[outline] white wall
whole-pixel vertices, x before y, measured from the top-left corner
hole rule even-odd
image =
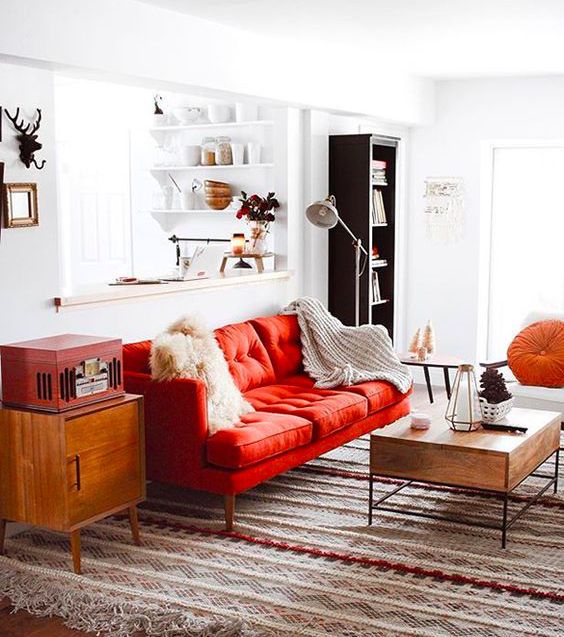
[[[2,3],[2,35],[0,54],[46,65],[50,68],[63,67],[86,69],[118,78],[124,76],[153,81],[184,91],[190,87],[233,92],[280,101],[284,104],[342,110],[411,123],[430,121],[433,109],[433,90],[431,81],[412,77],[388,65],[378,70],[378,81],[370,81],[372,61],[342,47],[312,45],[308,41],[276,40],[269,34],[251,35],[238,30],[131,0],[8,0]]]
[[[487,184],[481,180],[482,162],[482,146],[493,140],[535,140],[564,139],[564,77],[478,80],[440,82],[437,87],[437,120],[433,126],[418,128],[411,131],[408,226],[408,263],[405,317],[407,334],[431,317],[436,327],[438,350],[446,354],[458,355],[471,361],[483,354],[484,317],[480,286],[480,246],[485,247],[487,236],[481,238],[481,231],[485,229],[480,216],[488,214]],[[424,179],[429,176],[461,176],[465,183],[465,224],[462,239],[454,245],[446,246],[429,242],[425,235],[423,207]],[[483,313],[478,314],[479,305]]]
[[[274,313],[300,292],[294,280],[264,283],[244,287],[186,293],[161,299],[119,303],[103,307],[55,312],[52,299],[60,293],[62,281],[59,244],[60,221],[57,197],[54,116],[54,81],[53,72],[0,63],[0,104],[14,113],[17,105],[25,106],[28,115],[32,115],[36,106],[43,108],[43,118],[38,140],[44,145],[37,157],[47,159],[44,170],[26,169],[18,158],[18,150],[11,124],[4,119],[3,141],[0,145],[0,159],[6,163],[5,182],[37,182],[40,226],[35,228],[3,229],[0,248],[0,342],[4,343],[65,332],[77,332],[121,337],[125,342],[152,337],[183,312],[200,312],[212,327],[260,315]],[[302,252],[293,229],[294,246],[291,255]],[[174,251],[171,247],[171,266],[174,258]],[[287,266],[294,267],[292,260]]]

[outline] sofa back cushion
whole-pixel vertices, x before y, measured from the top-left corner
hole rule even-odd
[[[270,357],[277,380],[281,380],[289,376],[302,373],[303,371],[302,349],[299,324],[295,315],[278,315],[250,320],[250,322],[256,330]]]
[[[215,330],[215,336],[221,349],[222,349],[235,383],[242,393],[256,387],[274,383],[276,379],[272,363],[270,358],[256,331],[249,322],[228,325]]]
[[[148,340],[126,344],[123,347],[123,365],[125,370],[139,373],[150,374],[150,367],[149,360],[151,349],[151,341]]]

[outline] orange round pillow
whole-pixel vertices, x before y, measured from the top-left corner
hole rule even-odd
[[[519,382],[524,385],[548,387],[564,387],[564,321],[556,320],[545,320],[533,323],[522,330],[513,340],[508,349],[508,365]]]

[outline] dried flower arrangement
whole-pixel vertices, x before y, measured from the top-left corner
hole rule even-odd
[[[275,196],[275,192],[269,192],[266,197],[255,194],[249,196],[242,190],[240,200],[241,205],[236,214],[237,219],[241,219],[245,218],[247,222],[263,222],[268,228],[268,224],[275,221],[275,216],[274,211],[281,206]]]

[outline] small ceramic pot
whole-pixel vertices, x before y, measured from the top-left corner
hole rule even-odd
[[[183,166],[195,166],[199,165],[200,161],[201,149],[200,145],[189,145],[181,148],[180,154],[181,156],[181,161]]]
[[[207,111],[208,117],[211,123],[222,123],[230,121],[230,106],[223,104],[209,104]]]
[[[232,159],[233,165],[240,165],[244,164],[244,152],[245,146],[241,143],[231,143],[232,155]]]

